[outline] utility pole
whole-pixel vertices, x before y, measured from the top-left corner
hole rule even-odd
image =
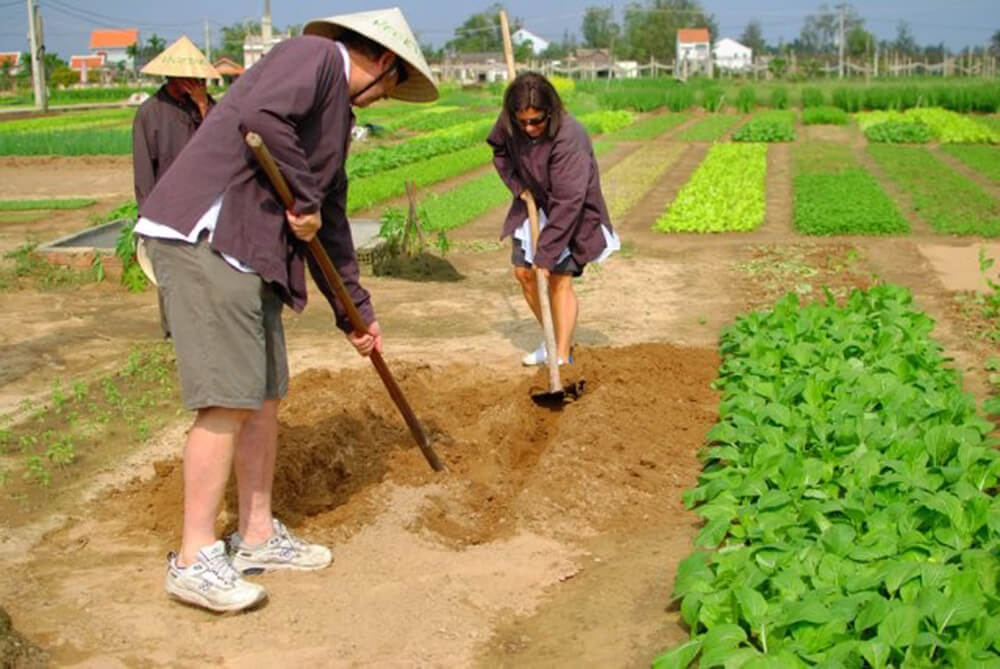
[[[845,4],[841,3],[839,7],[840,9],[840,24],[839,31],[840,35],[839,42],[839,78],[844,78],[844,56],[845,46],[844,23],[844,14]]]
[[[211,35],[207,18],[203,19],[204,25],[204,37],[206,53],[206,58],[210,63],[212,59],[211,52]]]
[[[47,91],[45,83],[44,48],[42,33],[42,28],[40,11],[34,0],[27,0],[29,31],[29,37],[31,53],[33,83],[35,106],[43,111],[48,110]]]

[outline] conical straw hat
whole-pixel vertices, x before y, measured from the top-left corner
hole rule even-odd
[[[437,85],[415,37],[400,9],[387,9],[347,14],[312,20],[305,25],[304,34],[319,35],[334,39],[346,28],[362,35],[382,45],[396,54],[406,63],[408,76],[404,82],[390,93],[388,97],[411,102],[429,102],[438,99]]]
[[[182,35],[179,39],[169,46],[155,58],[142,68],[141,72],[145,74],[175,77],[210,79],[216,79],[222,77],[202,53],[188,37]]]

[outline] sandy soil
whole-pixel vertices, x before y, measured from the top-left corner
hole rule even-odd
[[[319,300],[301,315],[285,314],[294,384],[282,409],[276,495],[277,511],[301,534],[334,547],[335,563],[325,572],[257,576],[271,594],[268,605],[250,614],[221,618],[169,602],[163,594],[164,554],[178,541],[181,492],[179,448],[189,417],[182,414],[117,466],[94,473],[84,492],[70,501],[54,501],[48,515],[28,523],[13,516],[0,521],[0,600],[21,632],[62,666],[449,666],[520,667],[580,666],[637,667],[687,635],[670,600],[674,569],[690,551],[697,520],[680,506],[680,492],[694,484],[698,471],[697,450],[716,417],[716,335],[733,318],[804,282],[848,288],[881,279],[903,282],[939,324],[936,333],[967,377],[972,392],[985,393],[981,362],[990,351],[966,336],[953,308],[955,260],[965,264],[980,240],[942,239],[919,227],[912,237],[881,240],[850,238],[805,241],[791,230],[788,147],[770,149],[766,224],[755,233],[713,236],[653,234],[650,227],[702,159],[708,146],[691,144],[665,176],[618,225],[628,248],[603,266],[590,268],[577,286],[582,302],[579,361],[573,377],[587,380],[584,397],[556,412],[540,409],[529,400],[540,374],[516,364],[540,337],[508,272],[508,246],[494,243],[500,212],[492,212],[453,234],[458,250],[445,258],[461,279],[447,282],[416,282],[384,277],[367,277],[387,340],[386,356],[449,471],[431,473],[367,362],[353,355]],[[67,291],[0,293],[0,407],[10,411],[24,398],[42,396],[56,379],[103,371],[121,362],[131,346],[155,341],[158,325],[153,294],[129,295],[109,285]],[[0,162],[0,197],[12,197],[6,177],[14,176],[37,197],[90,195],[105,187],[104,206],[131,189],[126,163],[52,160]],[[79,191],[66,182],[84,166],[95,180]],[[220,520],[220,531],[234,525],[231,498]],[[614,151],[601,162],[605,170],[628,151]]]

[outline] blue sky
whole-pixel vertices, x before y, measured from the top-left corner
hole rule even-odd
[[[87,52],[89,33],[93,28],[120,27],[139,27],[143,40],[155,33],[171,41],[183,33],[202,45],[206,19],[217,44],[219,27],[249,18],[260,18],[265,0],[171,0],[167,2],[138,2],[134,0],[39,0],[43,12],[46,47],[64,57]],[[996,0],[859,0],[852,3],[867,20],[867,26],[880,38],[894,38],[899,20],[907,20],[919,44],[942,42],[956,50],[970,44],[985,44],[1000,27],[1000,3]],[[768,43],[793,40],[799,33],[804,17],[818,9],[820,1],[734,0],[703,0],[703,6],[716,16],[722,36],[738,36],[751,18],[760,20]],[[566,29],[578,34],[583,13],[588,6],[612,6],[620,22],[626,2],[620,0],[615,3],[592,0],[509,0],[505,5],[510,15],[524,19],[527,28],[543,37],[558,40]],[[440,46],[469,15],[485,9],[492,3],[488,0],[477,2],[446,0],[433,1],[397,0],[422,42]],[[277,27],[306,22],[309,18],[389,6],[370,1],[272,0],[272,18]],[[27,51],[26,0],[0,0],[0,51]]]

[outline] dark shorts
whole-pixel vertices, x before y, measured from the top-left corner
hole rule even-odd
[[[213,250],[204,236],[197,244],[171,240],[146,238],[147,248],[159,285],[175,348],[183,405],[190,410],[212,407],[258,409],[265,400],[279,399],[288,392],[288,367],[281,315],[283,304],[273,289],[256,274],[239,271]]]
[[[555,266],[551,273],[577,277],[581,276],[586,265],[577,263],[570,254],[569,256]],[[511,261],[514,266],[526,267],[528,268],[532,267],[531,263],[526,262],[524,250],[519,240],[512,238],[512,246]]]

